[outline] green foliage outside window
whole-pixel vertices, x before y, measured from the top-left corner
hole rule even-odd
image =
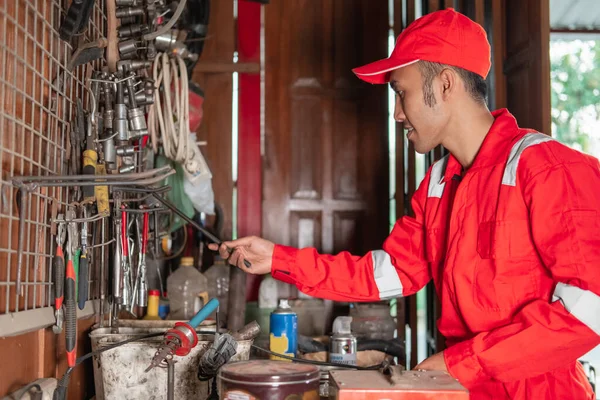
[[[600,157],[600,40],[553,40],[550,45],[551,69],[552,135],[559,141],[584,152]]]

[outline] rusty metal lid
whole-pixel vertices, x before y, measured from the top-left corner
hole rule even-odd
[[[306,383],[320,380],[320,371],[317,366],[308,364],[301,364],[281,361],[265,360],[251,360],[227,364],[222,367],[219,372],[219,379],[232,382],[247,382],[254,385],[291,384]]]

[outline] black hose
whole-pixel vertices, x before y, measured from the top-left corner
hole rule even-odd
[[[324,343],[315,340],[309,337],[302,335],[298,335],[298,349],[303,353],[314,353],[328,351],[328,345]]]
[[[336,367],[343,368],[362,370],[378,370],[384,367],[387,364],[384,362],[379,364],[366,367],[357,366],[337,363],[323,362],[319,361],[302,359],[294,357],[288,356],[270,351],[255,345],[252,345],[252,348],[256,349],[274,356],[294,361],[300,363],[311,364],[315,365]]]
[[[401,359],[405,359],[405,349],[404,344],[397,340],[368,339],[364,340],[359,340],[357,344],[357,351],[376,350]]]

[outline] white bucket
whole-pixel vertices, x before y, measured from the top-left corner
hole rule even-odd
[[[162,335],[155,338],[134,341],[94,356],[93,363],[96,396],[97,400],[136,400],[141,399],[158,400],[167,398],[167,369],[157,367],[146,373],[145,371],[163,340]],[[186,357],[174,356],[175,381],[174,398],[180,400],[205,400],[210,392],[210,382],[199,381],[197,377],[198,363],[201,357],[212,342],[213,336],[198,334],[199,342]],[[162,332],[174,326],[175,321],[121,320],[118,334],[110,334],[111,327],[101,328],[94,327],[90,334],[92,351],[136,337],[156,332]],[[230,361],[240,361],[249,359],[252,340],[238,342],[237,354]],[[197,328],[198,331],[215,331],[214,321],[206,321]]]

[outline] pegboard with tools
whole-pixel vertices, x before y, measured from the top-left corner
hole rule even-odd
[[[47,309],[54,304],[53,274],[52,264],[56,249],[57,218],[60,211],[64,214],[76,191],[70,187],[41,187],[30,192],[24,201],[19,186],[12,180],[16,176],[48,176],[68,173],[70,164],[75,157],[71,137],[77,115],[77,102],[86,98],[86,79],[92,71],[101,69],[105,62],[103,55],[85,65],[76,66],[72,64],[74,49],[73,44],[61,40],[59,30],[68,1],[48,0],[18,0],[2,2],[0,6],[0,130],[0,163],[2,170],[0,180],[0,258],[0,315]],[[105,36],[107,24],[106,7],[101,1],[90,10],[88,28],[77,37],[84,42],[92,42]],[[39,323],[41,314],[35,313],[36,318],[19,319],[21,327],[2,323],[2,332],[8,334],[30,329]],[[89,276],[89,299],[96,299],[99,295],[97,271],[93,268]]]
[[[0,202],[0,320],[20,315],[19,324],[3,324],[0,334],[7,336],[53,324],[56,334],[66,328],[69,365],[73,367],[77,313],[92,310],[100,327],[110,325],[116,332],[120,315],[127,314],[132,318],[142,317],[148,300],[147,256],[156,259],[169,256],[168,240],[177,221],[190,221],[197,211],[212,210],[211,173],[198,146],[189,121],[189,73],[199,58],[207,26],[191,14],[190,7],[196,1],[138,0],[106,0],[50,1],[19,0],[1,4],[0,62],[0,149],[1,180]],[[186,178],[186,190],[193,192],[193,207],[181,212],[179,204],[170,203],[171,181],[178,169]]]

